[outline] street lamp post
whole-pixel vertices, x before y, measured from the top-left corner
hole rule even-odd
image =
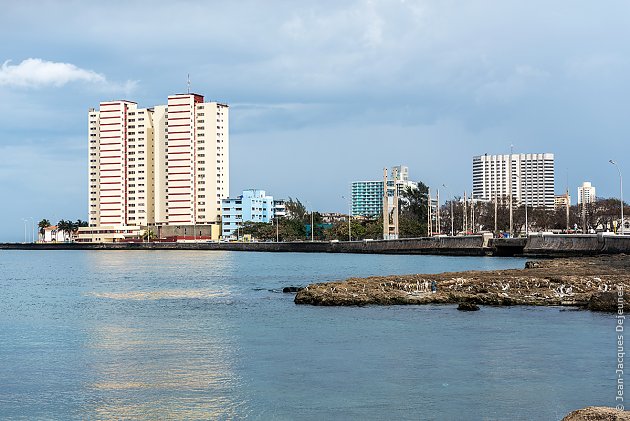
[[[618,164],[612,159],[608,161],[617,168],[619,174],[620,182],[620,196],[621,206],[620,204],[621,210],[621,235],[624,235],[624,215],[623,211],[624,211],[623,190],[623,183],[622,174]]]
[[[450,210],[451,228],[451,236],[455,235],[454,234],[454,222],[453,205],[453,201],[451,198],[450,203]],[[448,191],[448,186],[444,184],[441,185]]]
[[[24,243],[28,242],[27,241],[27,219],[23,218],[20,219],[24,222]]]
[[[31,222],[31,239],[34,244],[35,241],[35,232],[34,219],[33,217],[29,217],[29,218]]]
[[[344,199],[347,199],[348,201],[348,207],[349,211],[348,216],[348,232],[349,238],[348,236],[348,241],[351,241],[351,228],[352,208],[352,203],[350,199],[345,197],[346,196],[340,196]]]

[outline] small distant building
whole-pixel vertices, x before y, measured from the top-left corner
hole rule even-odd
[[[255,189],[243,190],[242,195],[235,198],[229,198],[221,200],[222,220],[222,229],[221,233],[223,238],[229,238],[234,237],[240,227],[247,221],[268,223],[272,221],[276,207],[283,209],[284,202],[276,204],[272,196],[268,196],[264,190]]]
[[[287,215],[286,208],[285,200],[283,199],[276,199],[273,201],[274,211],[274,217],[284,217]]]
[[[585,204],[594,203],[596,200],[596,187],[592,186],[591,182],[582,182],[582,186],[578,187],[577,192],[578,195],[577,200],[578,205]]]
[[[377,181],[356,181],[352,183],[352,216],[374,217],[381,215],[383,208],[383,197],[384,191],[382,179]],[[397,166],[392,168],[392,174],[391,179],[388,179],[388,186],[393,187],[395,182],[398,191],[398,195],[402,196],[403,191],[407,188],[417,189],[417,183],[409,180],[409,169],[405,166]],[[397,175],[397,179],[393,180],[395,172]]]
[[[135,240],[140,240],[145,231],[140,226],[116,225],[102,225],[94,227],[79,227],[75,241],[82,243],[104,243],[123,242]]]
[[[554,209],[561,209],[571,205],[571,196],[567,194],[562,194],[564,195],[556,195],[554,198]]]
[[[43,235],[40,231],[39,236],[39,242],[49,243],[52,242],[65,242],[65,233],[58,229],[58,226],[54,225],[56,226],[51,226],[44,228]]]
[[[322,222],[326,224],[332,224],[336,222],[347,222],[348,220],[348,215],[340,213],[334,212],[323,212],[325,213],[320,213],[320,214],[322,218]]]

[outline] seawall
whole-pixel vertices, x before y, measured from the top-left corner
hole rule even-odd
[[[523,250],[523,255],[528,256],[579,256],[603,254],[609,254],[630,253],[630,236],[624,236],[601,234],[587,234],[569,235],[547,234],[537,234],[535,235],[530,235]]]
[[[304,252],[337,253],[390,254],[416,254],[478,256],[488,255],[505,256],[566,257],[605,254],[630,254],[630,236],[621,236],[597,234],[579,235],[536,234],[527,238],[495,239],[482,235],[422,238],[391,240],[345,241],[333,242],[315,241],[231,243],[227,242],[171,243],[162,242],[146,243],[103,243],[99,244],[83,243],[0,243],[0,249],[45,250],[213,250],[265,252]]]
[[[275,252],[312,252],[345,253],[390,254],[434,254],[480,256],[492,252],[488,245],[487,237],[480,235],[460,237],[441,237],[410,239],[390,240],[322,242],[318,241],[312,242],[267,242],[235,243],[225,242],[187,243],[165,243],[161,242],[147,243],[104,243],[100,244],[82,243],[50,243],[46,244],[30,243],[0,243],[0,249],[49,250],[217,250],[240,251]]]

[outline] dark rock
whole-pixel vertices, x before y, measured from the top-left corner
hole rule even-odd
[[[288,286],[289,287],[284,287],[282,290],[283,293],[296,293],[302,290],[303,289],[302,287]]]
[[[605,292],[597,292],[593,293],[589,301],[588,305],[588,309],[592,311],[607,312],[617,312],[618,306],[618,295],[617,291],[609,291]]]
[[[476,311],[480,310],[479,306],[477,304],[470,302],[460,302],[457,309],[461,311]]]
[[[527,261],[525,264],[525,268],[527,269],[536,268],[540,266],[539,262],[537,261]]]
[[[592,406],[581,409],[572,412],[563,418],[562,421],[630,421],[630,412],[607,407],[594,407]]]

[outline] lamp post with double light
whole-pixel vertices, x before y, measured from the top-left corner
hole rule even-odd
[[[624,211],[623,190],[623,183],[622,174],[618,164],[612,159],[608,161],[617,168],[619,174],[620,182],[620,199],[621,205],[620,203],[621,213],[621,235],[624,235]]]

